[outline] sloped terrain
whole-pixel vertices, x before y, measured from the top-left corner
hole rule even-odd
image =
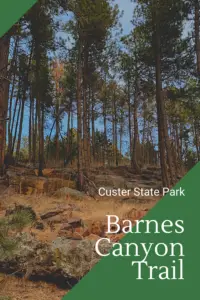
[[[68,284],[72,285],[89,271],[92,266],[100,259],[94,251],[95,242],[102,237],[108,237],[114,242],[118,241],[125,235],[120,231],[116,234],[106,235],[107,224],[106,215],[115,214],[120,218],[120,222],[125,219],[131,220],[134,226],[134,221],[144,216],[148,211],[159,199],[145,197],[145,199],[130,196],[129,200],[122,197],[99,197],[96,193],[94,198],[76,190],[76,175],[74,170],[45,170],[44,178],[37,177],[36,171],[19,168],[9,170],[5,179],[0,185],[0,218],[8,215],[14,210],[28,207],[33,210],[36,217],[32,225],[24,229],[17,237],[20,246],[11,258],[1,253],[0,264],[0,272],[7,274],[14,274],[27,279],[25,287],[22,279],[9,276],[4,283],[0,295],[12,295],[12,299],[26,299],[32,299],[31,290],[36,292],[41,299],[46,299],[44,295],[48,295],[48,299],[59,299],[70,288]],[[95,187],[127,188],[141,187],[151,188],[153,184],[159,186],[159,169],[146,169],[139,175],[132,173],[128,167],[120,167],[107,170],[96,169],[92,171],[89,179]],[[15,297],[13,292],[18,283]],[[106,244],[104,251],[109,251]],[[17,294],[20,289],[23,295]],[[59,286],[58,281],[65,284]]]

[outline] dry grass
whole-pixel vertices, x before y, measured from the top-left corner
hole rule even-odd
[[[79,217],[85,220],[102,221],[106,220],[106,215],[110,215],[115,214],[120,218],[124,218],[128,211],[134,208],[138,210],[143,210],[147,208],[151,208],[156,202],[150,201],[146,203],[141,202],[133,203],[120,201],[121,198],[102,198],[96,202],[93,198],[86,197],[82,200],[75,200],[69,197],[64,197],[58,198],[43,196],[39,197],[33,196],[17,195],[13,195],[4,200],[4,205],[6,208],[11,207],[15,204],[26,205],[30,205],[36,212],[38,214],[44,213],[46,211],[56,209],[63,205],[70,204],[75,204],[79,210],[73,212],[73,217]]]
[[[37,214],[37,216],[50,210],[54,210],[60,207],[65,206],[68,204],[72,204],[76,206],[77,210],[73,211],[70,217],[77,218],[81,218],[84,223],[91,224],[89,223],[99,221],[105,223],[108,221],[106,215],[117,215],[121,219],[127,219],[130,211],[134,208],[138,210],[150,209],[155,203],[151,202],[147,203],[129,203],[125,201],[123,202],[116,198],[101,198],[101,200],[96,201],[92,198],[86,197],[82,200],[74,200],[67,197],[56,198],[43,196],[39,197],[33,196],[17,195],[13,195],[8,197],[4,203],[4,208],[12,207],[16,204],[25,205],[30,205]],[[50,242],[56,238],[60,229],[60,224],[55,224],[53,232],[49,226],[46,226],[45,230],[39,231],[41,230],[31,229],[31,231],[35,236],[39,240],[45,242]],[[3,211],[0,210],[0,216],[3,216],[5,210]],[[30,232],[30,228],[23,230]],[[68,215],[63,217],[67,219]]]

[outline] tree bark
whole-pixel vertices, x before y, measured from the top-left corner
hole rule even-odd
[[[132,130],[131,115],[131,102],[130,87],[130,80],[128,80],[128,87],[127,85],[128,91],[127,90],[128,96],[128,123],[129,133],[129,137],[130,153],[130,158],[132,155],[132,150],[133,152],[132,145]]]
[[[87,45],[88,44],[84,45],[84,57],[83,76],[83,152],[84,150],[83,161],[84,170],[87,174],[88,173],[90,166],[90,156],[89,158],[90,153],[88,153],[90,146],[89,148],[88,144],[90,141],[90,137],[88,127],[88,112],[89,108],[88,101],[87,93],[88,87],[88,49]]]
[[[59,116],[59,106],[58,99],[56,99],[56,112],[55,110],[56,116],[56,134],[55,138],[56,148],[56,155],[55,159],[57,163],[59,160],[60,145],[59,138],[60,127]],[[57,87],[56,90],[58,90]]]
[[[22,131],[23,125],[24,113],[24,109],[26,97],[26,89],[23,93],[23,97],[21,101],[22,103],[21,111],[20,122],[19,130],[18,134],[18,138],[16,152],[16,157],[17,161],[19,159],[20,149],[21,143]]]
[[[16,77],[16,72],[14,72],[12,83],[12,87],[9,99],[9,113],[8,130],[8,153],[11,152],[12,142],[12,134],[11,127],[12,111],[13,97],[15,89]],[[13,55],[11,63],[11,68],[16,65],[16,60],[18,53],[18,48],[19,36],[17,36],[15,40]]]
[[[155,64],[156,74],[156,93],[157,115],[158,128],[159,144],[159,148],[160,160],[162,179],[162,183],[164,187],[168,187],[170,184],[167,171],[166,160],[165,146],[164,125],[163,119],[164,115],[163,116],[164,111],[162,88],[161,66],[161,45],[160,34],[159,21],[157,17],[156,8],[155,9],[154,7],[153,12],[154,32],[154,40],[155,58],[156,66]]]
[[[33,129],[32,125],[33,127],[32,120],[33,120],[32,117],[33,111],[32,113],[33,109],[33,105],[34,101],[33,103],[34,100],[32,94],[32,90],[30,90],[30,96],[29,111],[29,135],[28,139],[29,143],[29,163],[31,163],[32,159],[32,133]]]
[[[197,63],[197,74],[200,80],[200,18],[199,20],[200,15],[199,11],[200,9],[199,0],[195,0],[194,7],[195,5],[195,20],[194,24],[195,30],[195,47]]]
[[[95,160],[95,113],[94,109],[96,108],[94,108],[95,102],[93,89],[91,92],[92,96],[91,94],[92,100],[92,108],[91,106],[92,110],[91,114],[92,130],[92,147],[93,163]]]
[[[133,145],[132,158],[131,163],[135,173],[140,174],[141,172],[140,168],[138,164],[138,159],[137,154],[139,143],[139,138],[138,121],[138,94],[139,92],[138,79],[136,75],[135,88],[135,92],[134,103],[133,114],[134,130]]]
[[[22,103],[22,102],[21,100],[19,104],[18,115],[17,113],[17,118],[15,126],[15,131],[12,144],[12,155],[13,155],[15,147],[15,144],[17,136],[18,125],[19,123],[20,115]],[[20,98],[16,99],[16,103],[17,102],[20,100],[18,99]],[[19,97],[19,95],[17,96]],[[14,120],[13,121],[14,123]]]
[[[77,161],[78,175],[78,186],[79,190],[83,190],[84,181],[82,169],[83,162],[82,161],[82,111],[81,98],[82,94],[81,89],[81,77],[82,71],[81,60],[82,46],[80,36],[79,38],[78,45],[78,49],[77,68],[77,88],[76,92],[77,104],[77,137],[78,157]]]
[[[1,176],[4,172],[4,158],[5,154],[6,136],[6,122],[8,107],[9,86],[9,82],[7,78],[7,69],[9,52],[10,40],[10,36],[9,34],[5,34],[4,36],[0,38],[0,174]]]

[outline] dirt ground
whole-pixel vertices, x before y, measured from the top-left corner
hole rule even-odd
[[[34,282],[28,281],[24,284],[23,280],[15,277],[10,277],[5,278],[5,282],[1,284],[0,282],[0,299],[5,300],[10,299],[5,297],[9,297],[13,300],[36,300],[34,299],[43,300],[60,300],[67,292],[67,290],[62,290],[57,288],[57,286],[43,282]]]

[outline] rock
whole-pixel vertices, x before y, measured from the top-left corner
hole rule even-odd
[[[65,180],[61,178],[48,178],[47,185],[47,192],[48,194],[52,194],[56,192],[57,191],[58,191],[63,188],[67,188],[72,189],[72,190],[76,188],[76,184],[75,181]]]
[[[103,237],[105,232],[105,228],[102,222],[98,221],[92,223],[90,228],[89,229],[90,233],[98,236]]]
[[[99,261],[101,257],[99,257],[95,250],[96,241],[90,240],[71,240],[64,237],[59,237],[50,244],[36,240],[34,237],[26,233],[16,235],[15,239],[17,246],[12,253],[7,253],[0,248],[0,260],[1,270],[8,270],[11,272],[21,270],[25,273],[30,265],[33,267],[32,275],[48,275],[49,273],[53,274],[61,275],[67,279],[70,277],[79,279],[83,276]],[[101,253],[108,253],[113,245],[103,241],[99,246]]]
[[[50,211],[45,213],[41,215],[40,216],[40,217],[42,220],[50,218],[59,214],[63,213],[65,211],[62,209],[57,209],[59,210]]]
[[[66,197],[68,195],[73,198],[78,199],[83,199],[85,196],[85,194],[79,191],[66,187],[65,187],[63,188],[62,188],[57,191],[56,191],[54,195],[58,197],[64,197],[62,196]]]
[[[60,230],[62,231],[63,230],[71,230],[72,228],[72,226],[68,223],[63,223],[61,226]]]
[[[64,237],[72,238],[79,237],[79,239],[82,239],[90,235],[90,234],[89,230],[84,228],[85,227],[79,227],[73,228],[70,224],[66,223],[64,225],[63,223],[59,231],[59,236],[66,236]]]
[[[51,169],[43,169],[43,175],[46,176],[50,176],[53,172],[55,170]],[[38,175],[38,169],[35,169],[34,172],[37,177]]]
[[[106,187],[125,188],[126,186],[125,180],[124,177],[120,176],[108,175],[96,175],[94,180],[97,187]]]
[[[13,271],[20,270],[26,270],[28,263],[33,263],[36,271],[39,272],[40,267],[43,263],[46,255],[47,256],[49,252],[49,248],[48,244],[42,243],[34,239],[31,235],[26,233],[22,233],[15,236],[13,239],[16,243],[16,247],[12,252],[12,253],[5,251],[3,251],[0,246],[0,265],[3,267],[1,268],[6,267]]]
[[[34,226],[35,229],[40,230],[44,230],[45,227],[43,223],[41,222],[36,222]]]
[[[68,224],[72,226],[71,227],[75,228],[83,226],[83,223],[81,219],[77,218],[72,218],[68,220]]]
[[[43,193],[47,192],[47,179],[43,177],[30,176],[26,176],[26,177],[21,179],[21,189],[22,193],[26,193],[28,188],[31,187],[35,189],[37,193]]]
[[[95,247],[96,241],[90,240],[70,241],[64,238],[58,238],[53,242],[52,249],[53,251],[58,247],[62,258],[60,265],[64,274],[72,277],[79,278],[83,276],[98,262],[100,258],[96,252]],[[99,247],[101,252],[107,253],[111,250],[112,245],[106,242],[102,241]]]
[[[9,185],[9,186],[12,185],[19,185],[21,181],[21,177],[17,175],[15,171],[11,170],[8,170],[6,173],[8,179]]]
[[[18,190],[22,193],[27,195],[31,195],[34,192],[51,194],[60,189],[65,187],[68,188],[75,189],[76,187],[76,182],[71,180],[67,180],[62,178],[53,178],[39,177],[35,175],[31,174],[27,174],[26,170],[18,172],[18,173],[12,170],[8,170],[7,172],[8,182],[9,180],[9,185],[13,185],[18,186]],[[47,169],[44,170],[44,176],[46,173],[47,177],[51,172],[51,170]],[[38,174],[38,171],[35,173]]]
[[[64,237],[72,239],[73,235],[73,234],[72,230],[61,230],[59,231],[57,236],[60,237]]]
[[[88,240],[95,241],[97,241],[101,238],[99,236],[94,234],[91,234],[85,238]]]
[[[60,232],[59,230],[58,236],[60,237],[64,237],[68,239],[75,240],[81,240],[83,239],[82,235],[78,232],[75,231],[75,232],[72,230],[61,230]]]
[[[84,230],[82,236],[85,237],[89,236],[90,234],[89,230],[87,229],[89,228],[85,229]]]
[[[44,220],[47,221],[48,224],[58,224],[63,222],[63,219],[61,215],[57,215],[50,217],[47,219]]]

